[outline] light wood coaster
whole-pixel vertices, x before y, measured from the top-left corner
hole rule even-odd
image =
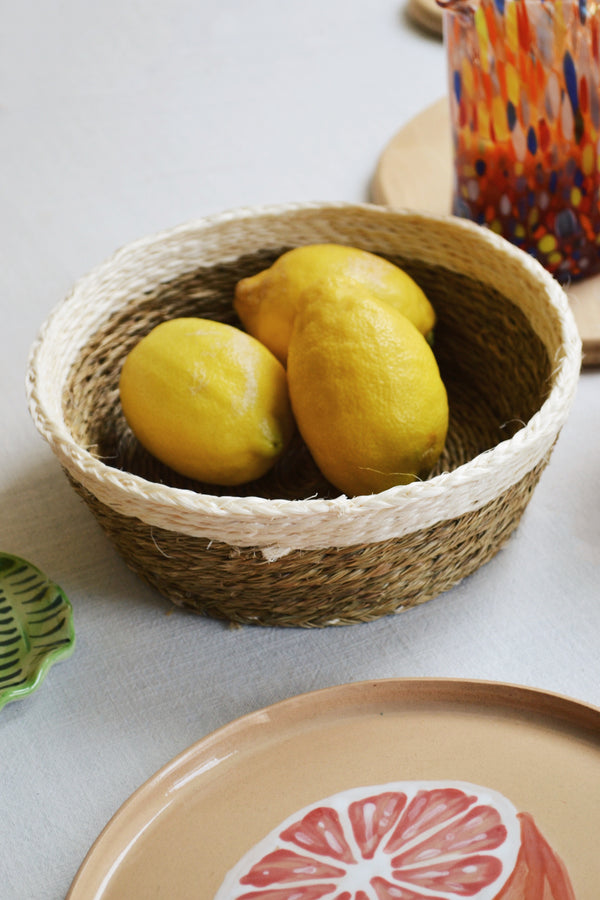
[[[411,19],[423,28],[435,35],[441,37],[443,32],[443,9],[437,4],[436,0],[408,0],[407,9],[407,13]]]
[[[411,120],[393,137],[380,156],[372,183],[372,196],[376,203],[396,208],[411,208],[434,214],[447,215],[451,208],[452,170],[452,153],[447,98],[442,98]],[[600,366],[600,275],[577,282],[566,290],[583,344],[583,366]]]

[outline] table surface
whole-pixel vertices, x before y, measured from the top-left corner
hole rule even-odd
[[[72,657],[52,667],[41,687],[28,698],[8,704],[0,713],[0,743],[4,772],[0,789],[0,900],[63,898],[91,842],[130,793],[176,754],[223,724],[284,698],[331,685],[393,677],[458,677],[525,684],[600,705],[600,463],[600,371],[586,370],[581,377],[572,412],[520,525],[507,546],[491,562],[450,591],[416,609],[364,625],[322,630],[238,628],[178,612],[126,568],[70,486],[31,422],[25,401],[24,380],[29,349],[43,320],[76,280],[126,242],[184,221],[239,206],[305,200],[367,200],[379,153],[402,125],[445,92],[445,62],[442,41],[411,25],[402,4],[391,0],[252,0],[107,0],[96,4],[67,0],[54,5],[22,0],[5,6],[0,44],[0,275],[3,333],[0,374],[3,429],[0,438],[0,550],[27,558],[61,585],[73,603],[78,645]]]

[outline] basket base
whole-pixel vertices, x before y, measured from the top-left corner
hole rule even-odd
[[[422,604],[452,587],[496,555],[515,529],[548,460],[544,461],[506,492],[478,510],[397,539],[336,549],[296,550],[270,563],[257,548],[234,548],[227,544],[148,526],[138,519],[118,515],[65,473],[128,566],[146,582],[179,607],[191,612],[239,624],[297,627],[320,627],[368,622]]]

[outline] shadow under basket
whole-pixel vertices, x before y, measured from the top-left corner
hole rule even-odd
[[[580,341],[563,289],[537,263],[499,237],[464,220],[393,211],[371,205],[334,203],[243,209],[183,225],[129,245],[81,280],[48,319],[31,351],[27,380],[29,408],[36,426],[49,443],[68,476],[128,565],[178,607],[239,623],[290,626],[319,626],[367,621],[414,606],[442,593],[490,559],[515,530],[569,412],[582,362]],[[118,382],[122,363],[132,347],[159,322],[179,316],[203,316],[239,325],[231,302],[236,281],[264,268],[290,247],[319,242],[343,243],[378,253],[403,267],[423,288],[438,313],[434,349],[449,396],[450,422],[445,451],[429,479],[369,496],[343,497],[321,476],[300,438],[267,477],[232,491],[183,479],[148,455],[131,434],[119,406]]]

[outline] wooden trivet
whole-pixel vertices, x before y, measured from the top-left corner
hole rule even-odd
[[[407,7],[407,13],[412,20],[427,31],[437,36],[441,37],[443,32],[443,10],[436,2],[436,0],[408,0]]]

